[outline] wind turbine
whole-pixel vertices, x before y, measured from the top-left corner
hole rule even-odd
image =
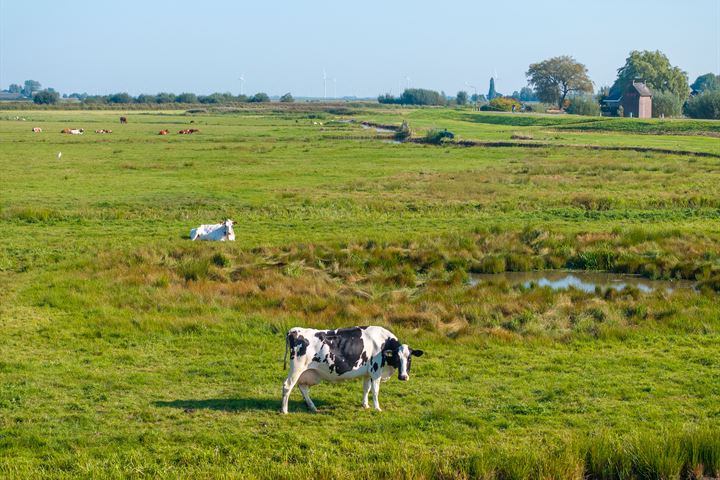
[[[244,78],[244,74],[241,74],[239,78],[240,82],[240,95],[243,95],[245,76]]]
[[[325,69],[323,69],[323,73],[324,91],[324,98],[326,101],[327,97],[327,75]]]
[[[337,99],[336,81],[336,78],[333,78],[333,98]]]

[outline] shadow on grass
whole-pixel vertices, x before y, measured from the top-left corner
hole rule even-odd
[[[154,401],[153,405],[157,407],[165,407],[181,409],[189,412],[195,410],[204,409],[233,412],[244,411],[280,411],[280,398],[276,399],[229,398],[227,399],[182,400],[164,401]],[[304,401],[295,401],[291,400],[289,403],[289,410],[294,411],[307,411]],[[315,402],[318,407],[323,403]]]

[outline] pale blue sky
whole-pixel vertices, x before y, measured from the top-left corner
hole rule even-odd
[[[551,1],[444,1],[366,0],[355,2],[313,0],[309,1],[149,0],[102,1],[0,0],[0,88],[31,78],[65,93],[85,91],[92,94],[125,91],[134,94],[164,91],[207,93],[218,91],[240,92],[239,76],[245,73],[245,93],[263,91],[273,95],[289,91],[298,96],[323,96],[322,69],[328,75],[328,96],[334,95],[333,78],[338,95],[373,96],[405,86],[409,76],[411,86],[431,88],[454,94],[469,82],[485,93],[490,75],[498,72],[497,90],[507,94],[526,85],[524,73],[530,63],[566,53],[586,64],[596,86],[611,84],[630,50],[658,49],[689,74],[690,80],[709,71],[720,73],[720,0]]]

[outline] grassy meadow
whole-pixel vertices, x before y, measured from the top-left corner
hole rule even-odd
[[[475,112],[465,109],[275,105],[189,114],[183,111],[128,112],[128,125],[119,125],[117,111],[0,111],[0,393],[0,478],[563,478],[720,478],[720,123],[711,121],[617,119]],[[279,415],[285,330],[294,326],[329,328],[365,324],[386,325],[405,342],[427,353],[413,363],[410,382],[388,381],[380,390],[381,413],[361,409],[362,382],[316,386],[310,392],[320,412],[309,414],[298,391],[292,392],[289,416]],[[549,269],[602,270],[656,279],[693,281],[696,289],[564,291],[491,280],[469,283],[472,274]],[[405,119],[420,139],[428,129],[449,129],[460,140],[509,143],[501,147],[391,143],[389,134],[362,127],[361,121],[398,126]],[[234,219],[236,243],[190,243],[191,227]],[[85,128],[85,135],[61,135],[64,127]],[[177,135],[184,128],[199,128],[197,135]]]

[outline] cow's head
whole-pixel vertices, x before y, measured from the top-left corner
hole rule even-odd
[[[408,344],[401,344],[395,339],[390,339],[385,344],[383,355],[384,362],[398,370],[398,380],[405,381],[409,380],[409,374],[411,367],[411,360],[413,356],[419,357],[423,355],[423,351],[410,348]]]

